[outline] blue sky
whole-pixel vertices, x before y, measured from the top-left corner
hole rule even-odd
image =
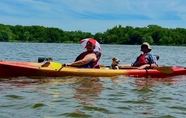
[[[145,27],[151,24],[153,24],[168,28],[174,28],[179,27],[186,28],[186,4],[185,0],[1,0],[0,5],[0,24],[17,25],[21,25],[25,26],[38,25],[48,27],[54,27],[62,29],[66,31],[71,31],[80,30],[84,32],[90,32],[92,33],[103,32],[114,27],[114,26],[121,25],[124,27],[126,26],[141,27]]]

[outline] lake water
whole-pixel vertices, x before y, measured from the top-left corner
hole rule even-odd
[[[168,78],[136,78],[121,76],[113,78],[102,78],[80,77],[42,78],[28,78],[24,77],[14,78],[0,78],[0,118],[58,118],[69,117],[90,118],[88,117],[97,118],[186,118],[186,76],[180,76]],[[81,45],[77,44],[37,43],[4,43],[0,42],[0,59],[12,61],[37,61],[38,57],[52,57],[54,61],[65,63],[72,62],[80,52],[84,51],[84,49]],[[121,59],[121,63],[125,64],[133,62],[140,53],[140,45],[101,45],[103,55],[100,61],[101,64],[110,65],[112,57],[116,56]],[[182,66],[186,67],[186,47],[172,46],[152,46],[152,52],[160,56],[159,65],[169,65]]]

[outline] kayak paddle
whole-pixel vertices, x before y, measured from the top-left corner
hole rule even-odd
[[[165,73],[169,74],[174,72],[172,68],[173,67],[167,66],[156,66],[152,68],[155,69],[163,73]],[[121,69],[138,69],[138,67],[133,67],[128,66],[120,68]],[[105,67],[109,68],[111,66],[108,66],[100,65],[101,68],[105,68]]]
[[[44,62],[42,65],[41,63],[41,67],[46,67],[50,65],[48,64],[51,64],[53,69],[60,71],[63,67],[64,67],[66,66],[62,64],[57,62],[51,62],[48,61]],[[169,74],[174,72],[172,68],[173,67],[167,66],[156,66],[152,67],[152,68],[157,70],[163,73],[165,73]],[[121,69],[138,69],[138,67],[133,67],[128,66],[120,68]],[[111,66],[107,66],[101,65],[100,66],[101,68],[105,67],[103,68],[107,67],[107,68]]]

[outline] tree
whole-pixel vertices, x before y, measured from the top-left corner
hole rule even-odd
[[[11,41],[12,41],[12,39],[13,35],[11,29],[10,31],[9,27],[4,28],[6,29],[0,31],[0,41],[6,42]]]

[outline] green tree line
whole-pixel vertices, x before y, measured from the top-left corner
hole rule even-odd
[[[65,31],[61,29],[57,28],[40,26],[34,26],[8,25],[0,24],[0,42],[34,42],[55,43],[79,43],[80,40],[86,38],[90,37],[94,38],[100,42],[102,44],[140,44],[145,41],[151,43],[149,44],[158,45],[174,45],[181,46],[186,45],[186,29],[184,28],[164,28],[160,26],[156,25],[149,25],[146,27],[135,27],[129,26],[123,27],[120,25],[114,27],[110,29],[108,29],[104,32],[98,32],[94,34],[93,34],[89,32],[82,32],[81,30],[75,31]]]

